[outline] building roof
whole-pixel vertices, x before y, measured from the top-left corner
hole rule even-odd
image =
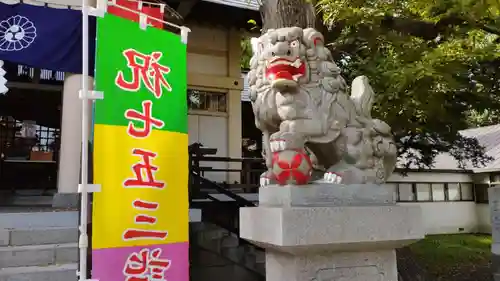
[[[482,167],[474,167],[470,162],[466,164],[465,170],[470,170],[476,173],[495,171],[500,171],[500,124],[495,125],[468,129],[458,132],[465,137],[476,138],[480,144],[485,148],[485,154],[493,158],[493,160]],[[459,166],[457,161],[453,156],[448,153],[441,153],[435,157],[434,162],[433,170],[462,170]],[[402,167],[404,160],[404,156],[399,158],[400,160],[397,166]],[[416,167],[410,167],[411,168],[418,168]]]

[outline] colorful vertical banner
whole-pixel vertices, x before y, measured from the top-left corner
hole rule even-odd
[[[104,93],[104,99],[96,101],[94,136],[94,182],[102,185],[101,191],[94,194],[92,225],[92,278],[104,281],[152,281],[156,280],[189,281],[188,238],[189,209],[188,202],[188,152],[186,84],[186,45],[181,42],[180,36],[155,28],[140,29],[138,23],[108,13],[102,18],[98,18],[95,89]]]

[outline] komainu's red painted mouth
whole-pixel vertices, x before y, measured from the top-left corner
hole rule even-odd
[[[297,82],[299,78],[300,78],[306,74],[306,68],[304,63],[298,58],[294,61],[284,58],[276,58],[269,62],[266,69],[266,77],[272,82],[278,80],[284,80],[293,81]]]

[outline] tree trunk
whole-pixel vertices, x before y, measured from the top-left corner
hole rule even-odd
[[[311,27],[321,31],[323,30],[323,26],[321,22],[321,17],[316,15],[315,8],[314,10],[315,1],[309,0],[262,0],[263,4],[260,9],[263,24],[262,31],[264,33],[269,29],[274,29],[286,27],[295,27],[293,26],[304,28]]]

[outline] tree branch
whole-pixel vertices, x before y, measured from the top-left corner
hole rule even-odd
[[[457,15],[451,15],[442,19],[436,23],[413,19],[396,17],[388,15],[382,20],[382,27],[409,35],[421,38],[425,40],[433,40],[454,26],[469,26],[477,28],[489,33],[500,35],[500,30],[492,26],[470,21]]]

